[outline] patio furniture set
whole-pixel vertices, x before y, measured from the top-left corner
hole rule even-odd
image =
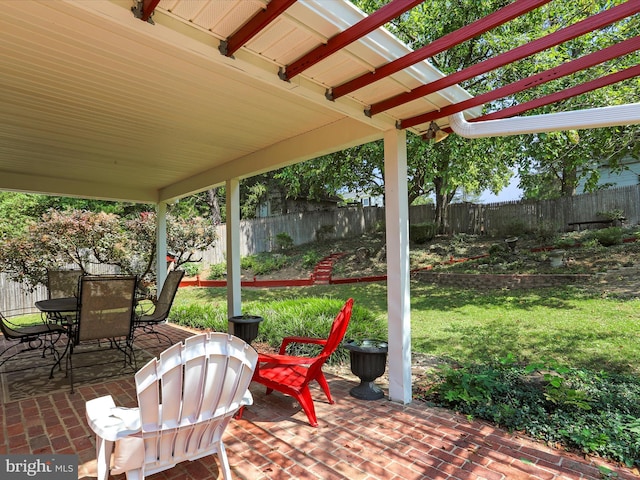
[[[151,313],[143,310],[136,295],[138,277],[126,275],[84,275],[77,270],[48,271],[49,298],[34,303],[42,314],[42,324],[22,326],[12,322],[0,314],[0,328],[6,340],[12,341],[0,355],[0,366],[22,352],[42,349],[43,359],[50,353],[53,359],[49,378],[53,378],[54,370],[61,367],[62,360],[65,359],[65,368],[72,394],[74,390],[73,373],[73,357],[81,352],[76,347],[89,342],[108,340],[108,347],[120,350],[123,354],[124,364],[136,369],[133,347],[134,337],[143,334],[155,334],[160,341],[160,334],[153,327],[166,319],[184,271],[170,271]],[[67,339],[61,351],[56,347],[62,336]]]
[[[66,357],[66,370],[73,394],[73,358],[79,345],[89,341],[108,341],[109,346],[123,352],[124,365],[134,368],[138,408],[118,407],[110,394],[86,402],[86,415],[89,426],[95,432],[98,479],[105,480],[112,474],[126,473],[128,478],[139,478],[171,468],[178,463],[217,453],[225,480],[231,480],[231,475],[222,436],[231,418],[241,418],[244,407],[253,403],[249,385],[252,381],[265,385],[267,395],[275,390],[292,397],[301,405],[311,426],[318,426],[309,384],[316,380],[331,404],[335,403],[321,368],[343,341],[352,313],[353,299],[348,299],[335,318],[327,338],[285,337],[277,354],[258,354],[250,345],[256,332],[244,339],[228,333],[206,333],[195,335],[169,347],[137,371],[132,343],[137,334],[154,334],[159,341],[171,340],[153,327],[166,320],[184,271],[172,271],[168,275],[153,312],[136,315],[136,293],[137,277],[116,275],[92,276],[67,272],[50,275],[50,298],[35,303],[43,315],[43,323],[34,327],[13,326],[2,315],[0,324],[5,338],[24,344],[25,348],[4,359],[1,365],[14,355],[29,350],[42,349],[43,359],[49,351],[54,359],[49,378]],[[315,357],[289,355],[286,348],[293,343],[315,344],[323,347]],[[68,338],[61,354],[56,348],[56,342],[64,335]],[[250,324],[257,325],[262,319],[252,318]],[[241,318],[229,323],[243,325]],[[239,328],[238,335],[247,330]]]

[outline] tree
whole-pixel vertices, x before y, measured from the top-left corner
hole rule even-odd
[[[137,216],[123,217],[111,213],[74,210],[63,212],[51,209],[39,221],[30,223],[22,234],[0,240],[0,261],[3,271],[13,280],[33,286],[46,283],[47,269],[66,268],[72,265],[84,272],[91,271],[94,264],[112,265],[124,274],[136,274],[146,282],[153,283],[155,279],[155,212],[145,212]],[[197,258],[198,252],[212,245],[215,240],[215,233],[212,226],[201,218],[184,219],[168,215],[167,239],[168,247],[176,257],[177,265],[202,260]]]
[[[185,218],[196,217],[202,217],[209,218],[213,226],[224,222],[225,218],[224,206],[225,204],[225,187],[215,187],[202,192],[179,199],[175,204],[171,206],[171,211],[174,215]]]
[[[519,172],[525,199],[545,199],[575,195],[578,184],[583,183],[586,191],[592,191],[597,188],[599,165],[607,165],[614,171],[626,168],[621,161],[625,156],[638,158],[638,142],[640,130],[637,126],[628,126],[516,136],[520,145]],[[605,28],[591,32],[564,44],[544,51],[500,69],[503,83],[507,83],[542,72],[563,63],[603,49],[622,39],[633,37],[640,28],[640,19],[636,15]],[[623,1],[608,1],[578,0],[574,2],[552,2],[510,23],[505,31],[526,41],[534,39],[579,21]],[[637,65],[640,60],[640,53],[634,53],[616,58],[566,77],[562,77],[493,103],[484,109],[489,111],[531,100]],[[640,89],[640,79],[634,78],[528,112],[528,114],[552,113],[628,103]],[[513,47],[508,35],[495,36],[502,51]]]
[[[39,219],[47,212],[52,209],[60,211],[75,210],[103,211],[123,216],[134,215],[149,210],[149,206],[140,204],[132,204],[124,202],[116,202],[53,196],[4,191],[0,193],[0,238],[20,234],[30,221]]]
[[[607,165],[613,172],[628,168],[622,161],[625,157],[638,158],[640,131],[637,127],[620,127],[581,131],[553,132],[545,134],[536,134],[526,147],[527,157],[520,165],[521,186],[525,193],[524,197],[528,199],[549,199],[574,195],[579,184],[583,183],[585,192],[595,191],[598,187],[600,165]]]
[[[383,194],[383,143],[379,141],[358,146],[281,169],[274,174],[275,179],[283,183],[291,196],[299,196],[303,195],[308,198],[318,200],[336,196],[342,191],[346,191],[376,195]]]
[[[625,154],[638,156],[638,126],[493,139],[489,144],[474,140],[467,146],[450,137],[431,148],[417,149],[423,153],[412,178],[421,180],[423,185],[432,180],[440,220],[458,185],[468,190],[482,185],[473,178],[486,180],[486,175],[494,175],[490,189],[504,187],[509,164],[518,164],[523,181],[521,185],[529,196],[548,191],[538,184],[557,185],[559,195],[572,195],[580,178],[585,178],[587,188],[594,188],[597,181],[596,164],[606,162],[613,168],[623,168],[620,160]],[[583,19],[622,2],[605,0],[578,0],[573,2],[551,2],[478,37],[464,42],[434,56],[430,61],[447,75],[453,73]],[[475,96],[611,45],[621,39],[633,37],[640,28],[640,19],[636,15],[605,28],[584,35],[562,45],[549,49],[508,65],[462,82],[461,86]],[[511,3],[499,0],[479,2],[447,1],[445,10],[440,0],[428,0],[386,25],[389,29],[411,47],[416,49]],[[636,52],[580,72],[484,105],[482,110],[487,113],[530,100],[638,64],[640,53]],[[536,114],[626,103],[640,91],[640,80],[636,78],[530,112]],[[365,11],[372,12],[388,2],[380,0],[353,0]],[[492,154],[493,169],[481,155],[484,149]],[[421,187],[410,184],[410,190]],[[459,178],[455,170],[463,174]]]

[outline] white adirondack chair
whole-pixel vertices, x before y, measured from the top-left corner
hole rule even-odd
[[[217,452],[224,479],[231,480],[231,473],[222,437],[230,420],[241,407],[252,404],[252,396],[248,389],[258,358],[256,351],[242,340],[226,333],[206,333],[189,337],[182,343],[173,345],[138,371],[135,376],[138,408],[118,408],[110,395],[86,402],[86,413],[89,425],[96,434],[98,480],[107,480],[110,471],[114,474],[126,473],[128,480],[143,479],[148,475],[168,469],[185,460],[194,460]],[[111,459],[114,444],[115,453]]]

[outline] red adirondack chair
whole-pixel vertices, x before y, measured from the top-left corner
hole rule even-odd
[[[326,339],[304,337],[296,336],[284,338],[278,355],[260,354],[258,360],[258,365],[254,373],[252,380],[266,386],[268,395],[274,390],[293,397],[300,403],[312,427],[318,425],[314,406],[309,387],[309,383],[314,380],[318,381],[330,404],[335,403],[331,396],[329,386],[322,371],[322,367],[330,355],[335,351],[342,341],[346,332],[352,312],[353,299],[349,299],[335,318],[329,334]],[[286,355],[286,349],[288,345],[295,342],[322,345],[322,350],[316,357],[306,357]]]

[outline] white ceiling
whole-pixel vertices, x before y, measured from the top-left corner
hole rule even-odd
[[[408,49],[381,28],[286,82],[278,78],[278,70],[364,17],[348,0],[300,0],[229,59],[218,52],[218,45],[265,5],[261,0],[161,0],[153,16],[154,26],[133,17],[130,1],[86,0],[0,0],[0,189],[151,203],[175,199],[219,184],[232,177],[246,177],[379,138],[400,119],[470,98],[462,89],[455,86],[368,119],[362,112],[366,106],[441,77],[440,73],[424,62],[332,102],[325,98],[326,88],[349,80],[407,53]],[[423,132],[429,125],[418,125],[413,131]]]

